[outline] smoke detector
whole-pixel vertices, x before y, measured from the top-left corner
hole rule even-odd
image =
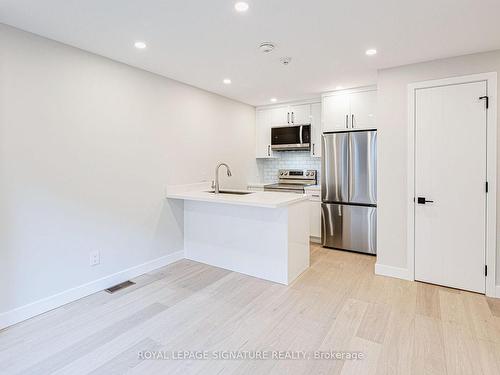
[[[292,58],[290,57],[282,57],[280,60],[282,64],[286,66],[290,64],[292,60]]]
[[[259,49],[261,52],[265,53],[269,53],[273,51],[275,47],[275,45],[271,42],[264,42],[260,44]]]

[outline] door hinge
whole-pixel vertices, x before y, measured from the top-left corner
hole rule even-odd
[[[487,194],[489,191],[489,185],[487,181],[485,184],[485,190]]]
[[[485,265],[485,276],[489,275],[488,274],[488,271],[487,273],[488,269],[487,265]]]
[[[490,108],[489,107],[489,97],[487,96],[482,96],[478,98],[480,99],[478,100],[482,100],[485,99],[486,101],[486,109]]]

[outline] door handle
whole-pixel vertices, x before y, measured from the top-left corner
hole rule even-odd
[[[348,123],[348,114],[346,114],[346,128],[349,128]]]
[[[270,156],[270,145],[268,145],[268,156]]]
[[[432,200],[428,200],[424,197],[418,197],[417,199],[417,203],[419,204],[434,203],[434,201]]]
[[[351,123],[351,128],[354,128],[354,114],[352,114]]]
[[[287,121],[289,125],[290,122],[290,112],[288,112],[287,115]]]
[[[482,100],[485,99],[486,101],[486,109],[490,108],[489,107],[489,97],[487,96],[482,96],[478,98],[480,99],[478,100]]]

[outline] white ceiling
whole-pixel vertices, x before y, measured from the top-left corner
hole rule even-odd
[[[234,11],[234,0],[0,0],[0,22],[4,23],[205,89],[254,105],[267,104],[272,96],[284,101],[316,97],[321,92],[333,89],[339,85],[346,87],[376,83],[376,69],[381,68],[500,48],[500,0],[247,0],[251,7],[245,15]],[[264,55],[256,49],[262,41],[273,41],[278,46],[272,54]],[[144,51],[133,48],[135,40],[144,40],[148,46]],[[282,66],[279,60],[282,56],[290,56],[294,59],[289,66]],[[375,56],[367,58],[365,50],[374,47],[380,52]],[[228,76],[233,83],[227,87],[221,81]]]

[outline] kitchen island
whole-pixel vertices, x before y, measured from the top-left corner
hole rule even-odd
[[[181,189],[177,188],[168,190],[167,199],[184,200],[183,220],[184,228],[184,252],[185,258],[218,267],[283,284],[288,285],[309,267],[309,221],[307,197],[300,194],[273,192],[241,192],[242,194],[225,193],[215,194],[204,189]]]

